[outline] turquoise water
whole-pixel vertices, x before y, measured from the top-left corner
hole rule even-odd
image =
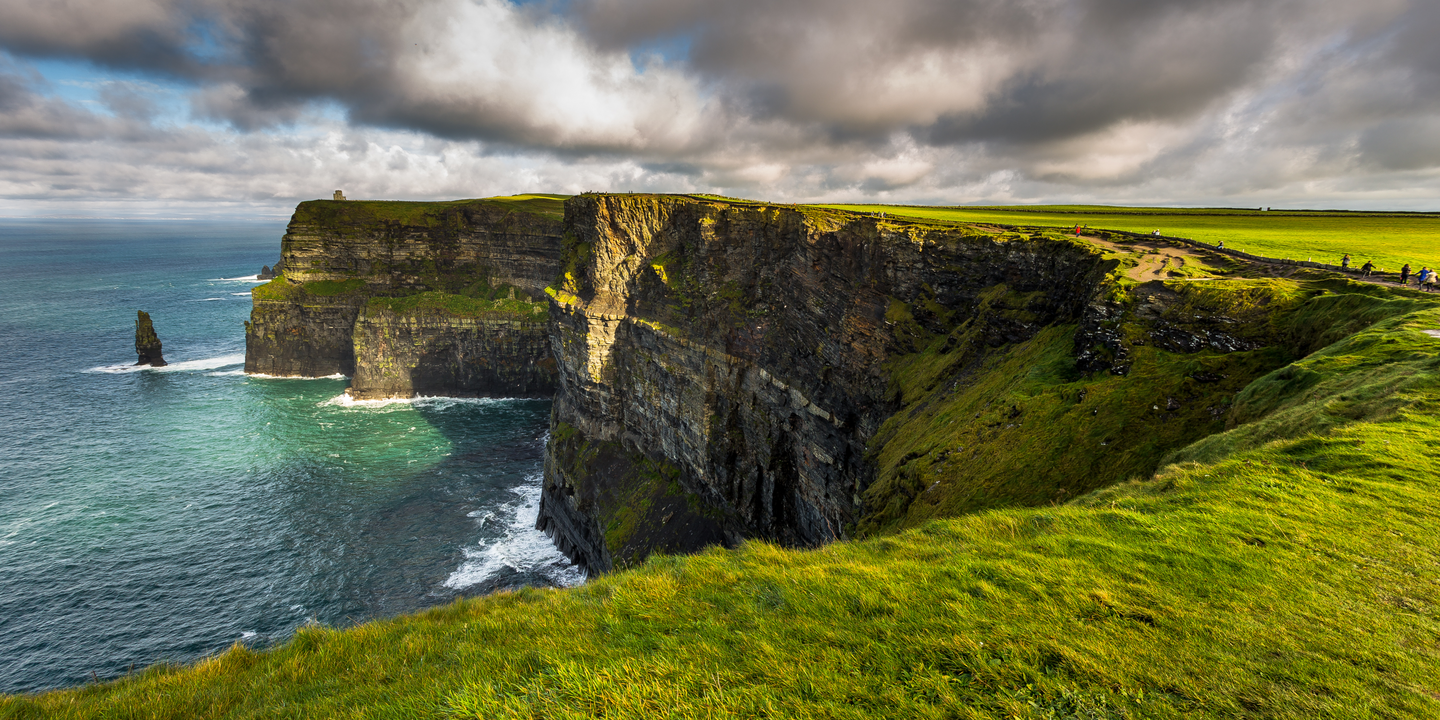
[[[345,403],[345,379],[259,379],[243,375],[244,329],[256,270],[277,260],[282,223],[229,224],[52,220],[0,222],[0,404],[0,692],[33,691],[107,678],[159,661],[190,661],[240,641],[259,647],[283,640],[301,624],[347,625],[515,585],[571,585],[583,579],[534,527],[548,401],[427,399],[415,402]],[[134,311],[150,312],[170,367],[134,369]]]

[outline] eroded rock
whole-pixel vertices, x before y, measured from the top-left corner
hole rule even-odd
[[[154,367],[162,367],[168,364],[162,357],[162,344],[155,331],[150,316],[144,311],[137,311],[135,347],[138,357],[136,365],[146,365]]]

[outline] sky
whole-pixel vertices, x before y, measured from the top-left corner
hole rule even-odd
[[[284,217],[296,203],[342,190],[352,199],[450,199],[534,192],[704,192],[785,202],[851,201],[930,204],[1094,203],[1098,204],[1440,210],[1440,1],[1424,0],[543,0],[3,0],[0,4],[0,217]]]

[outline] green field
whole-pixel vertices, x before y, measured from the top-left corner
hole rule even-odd
[[[1350,253],[1356,267],[1371,259],[1383,270],[1396,271],[1408,261],[1417,272],[1423,264],[1440,269],[1440,214],[1285,211],[1258,212],[1254,210],[1143,208],[1082,206],[929,207],[870,205],[825,205],[821,207],[966,223],[993,223],[1009,225],[1071,227],[1079,223],[1093,228],[1145,233],[1158,229],[1164,235],[1184,237],[1213,245],[1223,241],[1228,248],[1268,257],[1338,264],[1343,254]]]
[[[1158,477],[1105,490],[1063,505],[994,511],[934,521],[894,535],[797,552],[759,542],[689,557],[662,557],[574,590],[503,593],[346,630],[305,629],[277,650],[257,652],[241,647],[191,667],[155,667],[117,681],[36,696],[0,698],[0,718],[361,718],[867,718],[1440,717],[1440,497],[1439,340],[1423,331],[1440,327],[1440,309],[1398,314],[1251,385],[1237,401],[1258,419],[1183,452]]]
[[[1263,347],[1250,351],[1175,353],[1137,342],[1128,374],[1082,373],[1076,367],[1074,325],[1060,325],[994,349],[980,341],[982,325],[957,316],[942,328],[915,320],[925,303],[893,303],[885,316],[912,347],[891,357],[889,369],[900,408],[872,443],[877,476],[865,499],[874,514],[856,530],[865,538],[802,551],[761,542],[684,557],[658,557],[572,590],[501,593],[348,629],[304,628],[279,648],[259,651],[242,646],[190,666],[156,666],[119,680],[31,696],[0,696],[0,720],[12,718],[1076,718],[1440,718],[1440,297],[1304,271],[1294,278],[1168,278],[1162,283],[1179,298],[1171,325],[1218,314]],[[981,298],[989,317],[1028,322],[1028,295],[996,286]],[[1152,225],[1157,216],[1257,224],[1275,218],[1173,211],[1131,220]],[[1113,269],[1113,297],[1124,300],[1138,285]],[[385,303],[460,302],[435,293]],[[1408,232],[1434,219],[1391,217]],[[499,297],[495,288],[477,286],[466,301]],[[1143,326],[1120,328],[1145,341]]]

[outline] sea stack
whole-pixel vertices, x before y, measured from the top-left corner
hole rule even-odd
[[[162,355],[162,345],[154,329],[150,316],[145,311],[138,311],[136,326],[135,348],[138,355],[137,365],[148,365],[154,367],[161,367],[167,365]]]

